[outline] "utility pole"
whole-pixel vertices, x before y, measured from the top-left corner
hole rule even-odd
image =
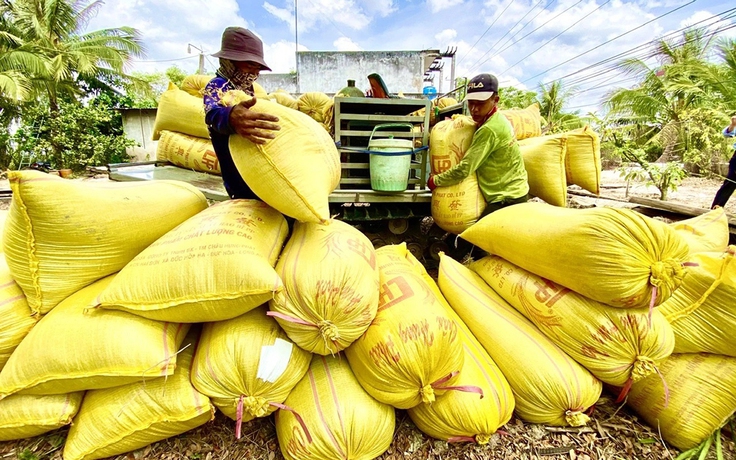
[[[193,48],[199,51],[199,64],[197,74],[203,74],[205,73],[204,62],[204,53],[202,49],[194,45],[190,44],[188,44],[188,54],[191,54],[191,49]]]
[[[294,0],[294,8],[295,30],[295,57],[296,67],[295,65],[296,71],[296,93],[299,94],[300,92],[300,78],[299,71],[298,48],[298,17],[297,0]]]

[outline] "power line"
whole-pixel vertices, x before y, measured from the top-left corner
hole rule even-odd
[[[494,49],[499,42],[505,37],[530,13],[544,0],[538,0],[534,6],[528,10],[526,14],[510,28],[508,29],[506,33],[493,44],[479,59],[481,59]],[[540,13],[545,10],[544,6],[530,21],[534,19]],[[527,23],[519,30],[522,30],[529,24]],[[554,3],[555,0],[551,2]],[[473,49],[471,46],[471,50]]]
[[[536,49],[500,73],[501,75],[517,65],[527,58],[534,54],[542,48],[566,32],[586,18],[600,9],[612,0],[607,0],[600,5],[600,6],[593,10],[589,13],[585,15],[577,21],[540,46]]]
[[[688,3],[684,4],[661,15],[642,24],[598,45],[565,61],[554,66],[523,81],[522,83],[525,83],[552,70],[572,61],[580,57],[620,38],[651,23],[687,6],[695,2],[697,0],[692,0]]]
[[[518,43],[527,37],[546,25],[555,19],[581,3],[586,0],[578,0],[577,2],[559,13],[542,24],[541,25],[522,37],[517,41],[504,48],[482,62],[478,62],[484,57],[482,57],[467,71],[470,73],[475,69],[489,61],[491,59],[515,44]]]
[[[475,47],[478,43],[486,34],[509,7],[513,4],[515,0],[511,0],[501,13],[497,15],[493,21],[484,32],[459,61],[458,66],[463,60]]]
[[[148,63],[169,62],[178,61],[195,58],[199,56],[194,55],[196,56],[188,56],[180,58],[171,59],[163,60],[131,60],[131,62],[138,63]]]

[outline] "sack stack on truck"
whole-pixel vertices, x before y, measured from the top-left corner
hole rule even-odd
[[[590,409],[599,399],[604,383],[676,447],[689,450],[716,435],[736,409],[736,343],[733,300],[736,296],[736,246],[725,246],[723,220],[717,209],[698,219],[672,226],[625,209],[569,209],[538,202],[509,206],[467,226],[461,236],[491,254],[466,267],[443,253],[437,283],[403,243],[375,249],[360,231],[324,214],[328,186],[299,202],[285,203],[276,180],[260,182],[271,202],[232,200],[210,205],[196,188],[177,182],[96,183],[62,180],[36,171],[10,173],[13,200],[4,226],[3,250],[8,266],[0,314],[0,381],[0,440],[26,439],[70,424],[63,458],[91,460],[126,453],[210,423],[217,410],[232,420],[234,438],[240,436],[242,422],[273,415],[280,449],[288,459],[375,458],[390,448],[396,426],[395,409],[406,410],[417,427],[429,436],[446,441],[491,444],[496,432],[511,420],[559,426],[582,426],[596,420]],[[312,147],[330,162],[332,153],[314,132],[327,132],[305,114],[279,106],[296,114],[270,149],[252,153],[264,159],[254,172],[264,177],[281,169],[276,160]],[[309,188],[294,184],[314,173],[303,165],[284,176],[304,198]],[[285,215],[298,219],[290,227]]]

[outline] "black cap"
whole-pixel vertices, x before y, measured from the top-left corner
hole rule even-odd
[[[222,38],[221,50],[211,56],[237,61],[254,62],[258,64],[265,70],[271,70],[266,64],[263,58],[263,45],[261,40],[252,32],[241,27],[227,27],[223,33]]]
[[[486,101],[487,100],[498,93],[498,81],[496,77],[490,74],[483,73],[485,74],[480,74],[474,77],[468,82],[467,87],[466,100]]]

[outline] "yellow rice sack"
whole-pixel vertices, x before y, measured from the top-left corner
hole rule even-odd
[[[530,194],[537,197],[554,206],[567,207],[567,185],[565,169],[565,160],[567,153],[567,140],[563,137],[538,136],[519,141],[520,150],[522,154],[525,168],[527,172]]]
[[[283,106],[296,110],[298,110],[298,101],[287,92],[285,91],[277,91],[269,94],[269,98],[273,101]]]
[[[235,437],[239,437],[240,423],[267,416],[277,409],[304,375],[309,367],[311,354],[295,346],[272,318],[267,317],[265,305],[233,319],[205,324],[192,368],[191,381],[196,389],[210,398],[214,405],[230,418],[237,421]]]
[[[36,324],[37,320],[32,314],[22,290],[12,278],[1,254],[0,256],[0,371],[2,369],[17,346]]]
[[[730,246],[727,251],[720,253],[699,253],[694,255],[692,261],[693,265],[679,289],[658,308],[673,327],[675,337],[675,353],[690,353],[705,352],[736,357],[736,260],[736,246]]]
[[[435,297],[443,307],[445,312],[457,325],[463,345],[464,361],[463,368],[453,387],[459,390],[447,392],[430,405],[422,404],[408,410],[408,414],[420,430],[433,437],[454,442],[464,441],[477,443],[482,445],[488,443],[492,434],[501,426],[508,422],[512,414],[514,406],[514,397],[508,382],[501,371],[464,323],[447,302],[434,280],[429,275],[424,267],[413,255],[409,254],[407,259],[426,282]]]
[[[74,416],[80,408],[84,392],[76,392],[68,394],[46,396],[26,395],[16,395],[0,400],[0,441],[6,441],[30,438],[55,430],[71,423]]]
[[[717,208],[699,216],[677,222],[671,223],[670,226],[678,232],[689,246],[691,254],[702,252],[718,252],[727,250],[729,239],[729,228],[728,217],[724,208]]]
[[[307,373],[295,387],[286,400],[285,405],[301,416],[302,422],[291,412],[282,410],[275,413],[277,435],[282,454],[287,460],[306,459],[320,460],[347,459],[373,459],[384,453],[392,443],[395,424],[394,408],[374,400],[359,384],[346,360],[339,357],[328,357],[315,355]]]
[[[254,96],[258,99],[266,100],[270,100],[270,97],[268,93],[259,83],[255,82],[253,82],[253,88]]]
[[[489,256],[471,264],[469,268],[475,272],[500,296],[533,324],[553,342],[601,381],[616,386],[623,386],[630,380],[635,382],[655,372],[658,365],[671,354],[675,343],[675,337],[671,327],[658,308],[653,311],[650,318],[648,308],[632,309],[622,309],[611,307],[587,298],[553,282],[522,269],[496,256]]]
[[[567,150],[566,163],[567,183],[576,185],[597,195],[600,193],[601,172],[600,141],[598,134],[593,131],[589,126],[569,131],[558,135],[567,138]]]
[[[506,379],[498,367],[460,318],[444,299],[433,281],[434,289],[446,312],[458,326],[463,344],[464,364],[458,379],[453,385],[461,389],[479,388],[483,394],[480,398],[476,391],[449,391],[430,405],[424,404],[408,409],[408,414],[420,430],[432,437],[452,442],[467,441],[483,445],[488,443],[493,433],[510,420],[515,404],[513,393]]]
[[[379,287],[379,277],[375,251],[369,239],[357,229],[342,221],[334,221],[327,225],[296,222],[292,234],[280,257],[276,270],[284,284],[284,293],[269,301],[270,309],[269,315],[273,316],[295,344],[308,351],[322,355],[334,354],[347,347],[363,334],[375,317],[378,305]]]
[[[186,221],[144,250],[125,267],[99,296],[96,306],[105,309],[121,310],[155,320],[192,323],[218,321],[236,317],[270,300],[284,288],[281,279],[273,268],[288,234],[288,224],[282,215],[261,201],[241,199],[219,202]]]
[[[64,447],[63,456],[65,460],[91,460],[111,457],[138,449],[158,441],[175,436],[203,425],[214,417],[214,408],[207,397],[194,389],[190,381],[190,370],[199,330],[189,333],[182,345],[184,349],[177,356],[177,366],[172,376],[105,389],[88,391],[85,395],[82,405],[71,427]]]
[[[9,172],[10,186],[14,193],[3,239],[4,252],[11,274],[23,291],[34,314],[45,314],[66,297],[95,281],[120,270],[144,249],[170,230],[207,207],[206,198],[193,186],[179,181],[160,181],[119,183],[88,181],[70,181],[36,171]]]
[[[204,90],[209,82],[214,78],[212,75],[196,74],[192,75],[189,75],[185,77],[180,86],[181,90],[191,95],[202,99],[204,95]]]
[[[255,144],[238,135],[230,136],[229,143],[235,165],[245,181],[260,198],[282,213],[300,221],[326,223],[330,217],[328,197],[339,183],[341,171],[339,154],[332,138],[318,123],[302,113],[269,101],[258,99],[252,110],[277,116],[281,129],[275,134],[275,138],[263,144]],[[242,92],[231,91],[226,94],[232,105],[248,98]]]
[[[477,221],[485,208],[486,203],[478,185],[477,177],[475,172],[460,183],[444,187],[440,187],[433,191],[431,208],[434,221],[439,227],[450,233],[459,234]],[[471,143],[476,127],[475,122],[469,116],[456,116],[449,120],[441,121],[432,128],[430,136],[430,147],[429,151],[432,174],[440,174],[457,165],[464,156]]]
[[[196,171],[219,175],[221,174],[219,161],[214,151],[211,141],[208,139],[199,138],[179,133],[167,131],[162,131],[157,147],[156,154],[158,160],[166,160],[177,166]]]
[[[308,92],[299,96],[297,100],[297,106],[299,111],[307,115],[311,118],[319,123],[324,123],[328,120],[326,115],[334,103],[332,99],[323,92]]]
[[[446,387],[453,385],[463,364],[462,344],[457,334],[457,326],[446,314],[419,271],[414,267],[405,243],[398,245],[385,246],[376,250],[381,284],[378,311],[375,319],[364,335],[346,349],[346,356],[358,380],[366,391],[379,401],[401,409],[407,409],[423,403],[432,403],[439,396],[447,392]]]
[[[667,224],[626,209],[608,208],[573,209],[551,206],[544,203],[530,202],[507,207],[489,215],[464,232],[460,236],[475,245],[539,276],[566,287],[580,294],[608,305],[623,308],[638,308],[658,305],[665,301],[680,284],[685,273],[683,265],[688,255],[688,248],[680,236]]]
[[[0,210],[0,236],[4,230],[5,226],[5,223],[9,214],[9,209],[3,209],[5,210]],[[0,254],[4,253],[3,252],[2,245],[0,245]]]
[[[736,410],[736,358],[709,354],[673,354],[660,367],[661,376],[652,375],[632,386],[627,402],[641,417],[646,423],[659,432],[665,441],[682,450],[690,449],[699,445],[714,432],[723,426]],[[667,382],[667,391],[662,384],[661,378]]]
[[[70,393],[75,391],[106,388],[172,375],[176,366],[176,353],[188,330],[190,325],[158,322],[146,319],[123,312],[105,311],[95,315],[84,315],[84,308],[111,282],[113,277],[107,277],[79,291],[63,301],[53,310],[39,321],[13,353],[0,374],[0,399],[15,393],[45,395]]]
[[[599,399],[602,388],[601,383],[539,331],[535,326],[510,306],[475,273],[449,257],[442,255],[439,274],[439,287],[449,303],[482,345],[506,377],[514,394],[518,416],[528,422],[559,426],[584,426],[590,420],[584,412]]]
[[[517,140],[520,140],[541,135],[541,117],[538,103],[535,103],[524,109],[514,109],[500,110],[499,113],[503,115],[508,119],[512,126]]]
[[[180,89],[171,81],[168,88],[160,97],[153,128],[152,139],[159,140],[163,130],[187,134],[196,137],[209,139],[209,132],[205,122],[205,116],[203,100],[202,96],[195,96]]]

